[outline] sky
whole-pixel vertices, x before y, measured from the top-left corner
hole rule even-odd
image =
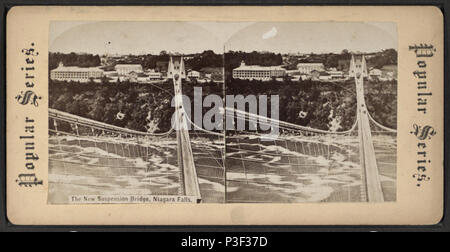
[[[218,53],[231,50],[236,51],[268,51],[278,53],[313,53],[341,52],[344,48],[350,51],[373,52],[391,48],[397,49],[397,31],[395,23],[337,22],[220,22],[139,22],[120,21],[90,22],[54,21],[50,23],[49,45],[50,51],[67,53],[71,52],[101,54],[107,53],[112,54],[158,54],[164,50],[172,53],[176,52],[184,54],[197,53],[207,50],[212,50]]]

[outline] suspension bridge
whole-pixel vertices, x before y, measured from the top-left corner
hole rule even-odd
[[[175,107],[173,128],[167,132],[158,134],[137,131],[111,125],[49,108],[49,193],[54,203],[64,203],[70,194],[117,195],[184,195],[194,197],[198,202],[227,203],[326,202],[373,202],[394,201],[396,193],[396,131],[375,121],[367,110],[364,95],[364,80],[367,75],[366,63],[363,55],[352,56],[349,75],[355,80],[357,104],[355,121],[352,127],[346,131],[334,132],[311,128],[260,116],[229,107],[225,108],[226,118],[279,127],[281,134],[275,139],[263,139],[265,135],[257,131],[242,131],[226,132],[208,131],[194,124],[186,113],[182,99],[182,80],[184,72],[183,57],[179,58],[179,64],[174,64],[172,57],[169,64],[173,86]]]

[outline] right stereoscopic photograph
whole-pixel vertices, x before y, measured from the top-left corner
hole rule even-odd
[[[286,23],[250,23],[231,36],[225,45],[226,123],[227,127],[225,156],[226,178],[225,196],[226,202],[235,203],[368,202],[396,201],[397,103],[397,32],[395,23],[347,23],[331,22],[309,23]]]

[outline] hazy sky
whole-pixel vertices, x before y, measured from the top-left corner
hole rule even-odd
[[[230,50],[253,51],[269,51],[278,53],[297,52],[306,53],[339,52],[345,49],[353,51],[371,52],[389,48],[397,48],[397,32],[395,23],[355,23],[333,22],[306,22],[302,23],[286,22],[275,22],[267,23],[245,22],[236,23],[228,22],[79,22],[55,21],[50,24],[49,46],[51,52],[84,52],[97,54],[110,53],[128,54],[157,53],[163,50],[170,52],[189,53],[195,53],[213,49],[217,53],[222,53],[225,45],[226,51]]]

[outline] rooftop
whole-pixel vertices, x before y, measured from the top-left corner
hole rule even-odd
[[[98,68],[100,67],[87,67],[69,66],[64,66],[62,62],[58,65],[58,67],[50,71],[62,71],[71,72],[88,71],[97,71],[102,72],[104,71]]]
[[[142,65],[140,64],[118,64],[114,66],[117,67],[135,67],[142,68]]]
[[[323,63],[298,63],[297,66],[299,65],[312,66],[323,66]]]
[[[242,61],[240,66],[232,70],[263,70],[267,71],[274,70],[280,70],[285,71],[285,69],[280,66],[268,66],[250,65],[246,65],[244,61]]]

